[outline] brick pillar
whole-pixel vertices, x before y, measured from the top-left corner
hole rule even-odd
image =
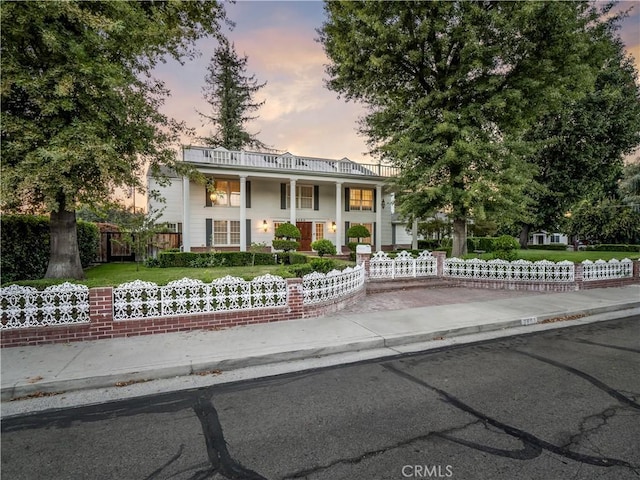
[[[640,260],[637,260],[633,262],[632,274],[632,278],[637,279],[640,277]]]
[[[302,279],[300,278],[295,278],[293,279],[287,279],[288,289],[288,294],[287,301],[289,313],[288,319],[304,318],[303,290]]]
[[[113,321],[113,296],[112,287],[102,287],[98,288],[91,288],[89,291],[89,314],[91,323],[100,322],[108,322]]]
[[[576,290],[580,290],[584,289],[584,265],[581,263],[575,263],[574,272],[574,276],[575,288]]]
[[[370,268],[370,263],[371,253],[357,253],[356,256],[356,261],[357,265],[363,265],[365,270],[365,276],[367,277],[369,276]]]
[[[436,272],[437,276],[441,278],[442,277],[444,276],[444,264],[446,257],[446,252],[444,251],[433,251],[432,254],[436,259]]]

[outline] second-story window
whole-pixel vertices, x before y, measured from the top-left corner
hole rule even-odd
[[[215,180],[215,196],[214,205],[219,206],[228,206],[235,207],[240,206],[240,181],[224,180]]]
[[[354,210],[369,211],[373,211],[374,193],[374,189],[363,189],[351,188],[349,194],[349,208],[352,212]]]
[[[314,204],[313,198],[314,192],[313,186],[307,185],[296,185],[296,209],[312,209]],[[290,185],[287,185],[286,194],[286,208],[290,208]]]

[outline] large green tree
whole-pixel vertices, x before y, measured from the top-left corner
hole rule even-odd
[[[6,2],[0,4],[1,22],[2,84],[1,95],[2,209],[19,211],[37,210],[51,213],[51,253],[46,276],[76,278],[83,276],[78,254],[75,208],[80,203],[93,203],[108,198],[118,186],[133,186],[144,190],[140,175],[147,164],[157,173],[161,165],[177,167],[173,147],[184,126],[157,111],[168,92],[163,83],[151,76],[157,62],[169,55],[179,60],[194,54],[193,43],[206,34],[218,34],[220,21],[225,18],[224,10],[218,2],[140,1],[46,1]]]
[[[536,167],[536,173],[528,193],[532,198],[529,221],[522,225],[520,236],[521,247],[526,245],[530,229],[545,229],[557,231],[564,215],[577,200],[593,196],[596,191],[608,196],[615,193],[616,183],[622,172],[624,156],[632,152],[640,143],[640,87],[636,82],[637,72],[632,58],[625,53],[624,47],[615,34],[616,19],[612,18],[594,32],[592,63],[598,70],[594,88],[582,98],[566,102],[557,110],[541,117],[533,126],[527,136],[529,140],[539,142],[540,148],[529,159]]]
[[[453,220],[453,255],[460,255],[466,252],[466,224],[469,217],[482,218],[487,211],[520,221],[527,215],[528,199],[525,189],[535,171],[524,160],[534,150],[523,134],[539,116],[556,109],[565,101],[583,96],[596,79],[594,69],[586,61],[590,54],[590,28],[595,28],[599,14],[589,2],[500,2],[478,1],[418,2],[332,2],[324,4],[328,19],[318,33],[331,63],[327,66],[329,88],[366,105],[369,111],[362,120],[361,130],[367,137],[375,155],[401,168],[401,174],[395,179],[396,207],[407,218],[426,218],[437,210],[444,210]]]
[[[203,90],[204,98],[210,107],[210,113],[197,112],[205,121],[213,126],[215,130],[208,136],[201,138],[208,146],[221,147],[231,150],[240,150],[245,147],[262,150],[269,148],[257,138],[256,134],[250,133],[246,128],[246,123],[257,118],[251,114],[257,111],[265,102],[255,101],[254,96],[266,83],[260,83],[256,80],[255,75],[248,75],[246,71],[248,56],[239,57],[235,50],[235,46],[225,38],[221,38],[219,45],[215,50],[208,67]]]

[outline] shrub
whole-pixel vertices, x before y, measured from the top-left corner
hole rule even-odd
[[[434,250],[440,246],[440,241],[433,239],[424,239],[422,240],[418,240],[418,250],[422,251],[427,250]]]
[[[100,231],[98,227],[95,223],[78,220],[77,223],[77,236],[81,263],[83,268],[92,264],[96,261],[100,242]]]
[[[499,259],[509,261],[513,261],[517,259],[518,255],[517,250],[513,249],[509,250],[495,250],[493,253],[492,257],[495,259]]]
[[[510,250],[515,250],[519,249],[519,242],[513,237],[509,235],[503,235],[493,240],[493,245],[495,250],[507,251]]]
[[[286,252],[293,250],[297,250],[300,246],[299,242],[294,240],[274,239],[272,242],[272,246],[274,250],[280,250]]]
[[[158,258],[158,266],[163,268],[170,267],[212,268],[223,266],[241,266],[264,265],[276,265],[276,260],[273,254],[269,253],[231,252],[211,252],[207,253],[185,252],[176,252],[164,251],[159,253]]]
[[[303,276],[313,272],[313,267],[309,264],[299,264],[295,265],[290,265],[287,270],[291,273],[297,277],[303,277]]]
[[[291,265],[298,264],[305,264],[308,262],[308,258],[306,255],[292,252],[290,252],[287,256],[289,264]]]
[[[288,252],[292,250],[297,250],[301,245],[295,240],[301,237],[300,230],[294,225],[288,222],[278,226],[275,231],[275,238],[272,242],[273,249]],[[288,258],[284,255],[285,260]]]
[[[309,261],[313,271],[323,273],[327,273],[337,268],[337,264],[334,260],[330,259],[319,258],[315,258]]]
[[[301,233],[299,229],[294,225],[288,222],[287,222],[278,226],[274,234],[276,238],[287,239],[297,239],[301,237]]]
[[[368,229],[363,225],[352,225],[347,231],[347,238],[357,238],[359,244],[361,240],[363,238],[371,237],[371,235]]]
[[[5,283],[20,280],[28,280],[42,278],[46,272],[50,253],[49,218],[44,216],[22,215],[3,215],[0,219],[0,225],[2,252],[0,259],[1,282]],[[89,222],[77,221],[77,235],[81,264],[85,268],[95,261],[99,244],[100,234],[96,225]]]
[[[336,255],[337,250],[334,244],[330,240],[326,239],[315,240],[311,245],[312,249],[316,251],[321,258],[325,255]]]

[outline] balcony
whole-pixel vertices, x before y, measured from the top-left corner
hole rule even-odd
[[[347,177],[352,176],[386,178],[395,176],[399,171],[397,167],[380,164],[367,164],[357,163],[346,159],[338,160],[296,156],[289,153],[276,154],[240,151],[232,151],[221,148],[189,147],[183,147],[183,161],[192,164],[201,164],[217,166],[227,168],[235,168],[251,170],[260,169],[275,171],[302,172],[332,176]]]

